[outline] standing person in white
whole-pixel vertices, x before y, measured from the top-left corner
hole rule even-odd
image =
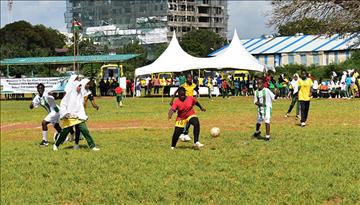
[[[261,133],[260,130],[261,124],[264,120],[266,128],[266,140],[269,141],[270,139],[270,120],[272,112],[272,101],[275,100],[275,95],[269,89],[264,87],[263,79],[258,79],[257,81],[257,85],[258,89],[255,91],[254,100],[254,104],[258,106],[258,116],[256,126],[256,130],[254,134],[254,137],[259,137]]]
[[[40,145],[44,145],[46,146],[48,145],[48,141],[47,137],[48,133],[48,129],[47,124],[52,123],[57,132],[56,136],[57,135],[61,132],[61,128],[59,124],[60,115],[59,112],[59,107],[56,105],[55,98],[47,93],[44,93],[45,89],[45,86],[41,83],[37,85],[37,89],[38,93],[35,97],[31,103],[29,107],[30,109],[37,108],[39,105],[43,107],[48,113],[48,114],[44,119],[42,122],[42,140],[40,144]]]
[[[290,114],[292,110],[296,103],[296,115],[297,119],[299,116],[299,112],[298,97],[298,85],[297,83],[299,78],[298,74],[294,74],[292,81],[290,82],[291,92],[289,92],[289,97],[291,94],[292,100],[292,101],[286,114],[285,113],[285,117],[289,117]]]

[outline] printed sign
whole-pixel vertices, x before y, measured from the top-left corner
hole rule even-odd
[[[12,78],[7,78],[1,79],[1,93],[37,93],[37,89],[36,86],[40,83],[44,84],[45,88],[45,91],[50,92],[50,91],[59,92],[64,92],[64,89],[66,84],[69,77],[51,77],[49,78],[16,78],[10,79]]]

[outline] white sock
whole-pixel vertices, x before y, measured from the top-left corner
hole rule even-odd
[[[260,133],[260,130],[256,130],[255,133],[258,133],[256,134]]]
[[[42,131],[43,136],[43,140],[47,141],[47,137],[48,131]]]
[[[265,135],[266,139],[270,139],[270,135],[266,135],[266,137]]]

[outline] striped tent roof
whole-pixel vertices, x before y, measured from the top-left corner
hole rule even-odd
[[[342,35],[336,34],[331,36],[319,35],[308,35],[290,36],[286,36],[266,38],[253,38],[249,39],[241,40],[241,42],[248,51],[252,54],[267,54],[282,53],[305,52],[330,51],[334,51],[352,49],[360,49],[360,46],[356,37],[359,37],[359,34],[352,34]],[[227,49],[228,45],[227,45],[209,54],[209,56],[215,56],[223,52]]]

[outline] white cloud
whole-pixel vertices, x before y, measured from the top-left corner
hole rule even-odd
[[[58,30],[65,31],[66,29],[64,19],[64,14],[66,7],[65,1],[14,1],[13,6],[12,19],[14,23],[14,21],[25,20],[30,22],[33,24],[43,24],[46,26],[58,29]],[[1,1],[1,28],[9,22],[7,1]]]
[[[236,28],[240,38],[253,38],[261,36],[263,34],[268,34],[273,33],[274,28],[268,28],[267,26],[268,16],[265,15],[271,11],[271,6],[270,1],[229,1],[228,6],[229,13],[228,32],[228,37],[232,37],[234,29]]]

